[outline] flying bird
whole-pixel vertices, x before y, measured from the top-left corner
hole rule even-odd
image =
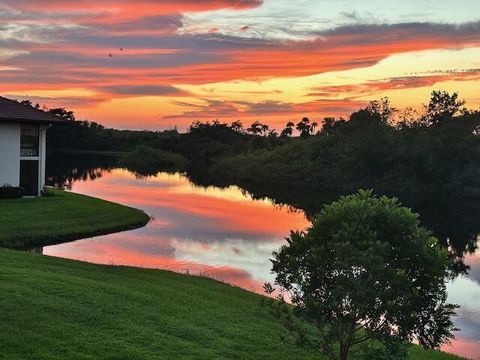
[[[110,52],[108,56],[110,57],[114,57],[113,56]]]
[[[123,48],[120,48],[120,51],[123,51]]]

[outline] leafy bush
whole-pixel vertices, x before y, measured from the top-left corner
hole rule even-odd
[[[51,197],[55,196],[54,188],[45,186],[42,190],[41,193],[43,197]]]
[[[431,233],[420,225],[419,215],[400,205],[396,199],[374,196],[371,191],[360,191],[356,194],[342,197],[337,201],[325,206],[314,219],[311,227],[305,232],[292,232],[278,253],[274,253],[273,270],[276,274],[275,282],[289,297],[299,315],[313,323],[319,329],[318,350],[333,360],[345,360],[351,358],[353,346],[364,346],[365,359],[405,359],[407,355],[405,344],[415,341],[426,348],[435,348],[449,341],[455,328],[451,318],[455,313],[456,305],[447,303],[446,280],[449,274],[450,262],[447,251],[440,248]],[[384,347],[371,347],[380,342]],[[338,350],[332,344],[339,344]]]
[[[21,198],[24,194],[24,189],[20,187],[16,187],[8,185],[4,185],[0,187],[0,199],[10,199]]]

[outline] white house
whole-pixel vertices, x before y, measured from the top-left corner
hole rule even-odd
[[[23,187],[25,191],[25,195],[35,196],[39,195],[45,183],[46,141],[46,131],[50,124],[59,123],[65,123],[65,120],[44,111],[17,102],[6,98],[0,97],[0,186],[6,185]]]

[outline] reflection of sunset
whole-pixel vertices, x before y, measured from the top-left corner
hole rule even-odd
[[[205,189],[191,185],[181,175],[170,175],[160,174],[158,177],[146,180],[146,185],[151,183],[157,185],[141,187],[128,182],[135,178],[126,171],[114,170],[111,176],[107,176],[97,181],[93,190],[90,183],[79,183],[74,186],[73,190],[117,202],[143,208],[158,207],[167,207],[176,211],[216,221],[219,227],[232,230],[247,232],[259,233],[269,236],[287,236],[290,230],[301,230],[307,226],[308,222],[300,212],[294,213],[275,207],[269,202],[265,200],[253,201],[243,194],[240,189],[233,187],[223,190],[213,187]],[[122,184],[121,179],[127,180]]]
[[[277,250],[291,229],[300,230],[308,226],[308,222],[301,212],[292,212],[285,208],[278,207],[267,200],[253,200],[236,187],[221,189],[213,187],[203,188],[193,185],[182,175],[161,174],[145,179],[136,179],[134,175],[125,170],[116,169],[93,182],[77,182],[73,184],[73,191],[90,195],[144,209],[155,218],[145,228],[141,229],[63,244],[44,248],[45,254],[105,264],[125,265],[158,268],[210,277],[261,293],[262,281],[269,278],[270,266],[269,259],[273,251]]]
[[[465,262],[470,268],[467,276],[460,275],[447,286],[450,301],[460,306],[454,319],[456,326],[462,331],[456,334],[457,338],[452,343],[443,347],[444,351],[450,352],[476,360],[479,359],[480,349],[480,313],[477,306],[480,302],[480,255],[478,252],[474,254],[469,254],[465,256]]]

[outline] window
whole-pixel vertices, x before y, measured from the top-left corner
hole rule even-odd
[[[36,125],[25,125],[21,124],[20,155],[22,157],[35,157],[39,156],[39,127]]]

